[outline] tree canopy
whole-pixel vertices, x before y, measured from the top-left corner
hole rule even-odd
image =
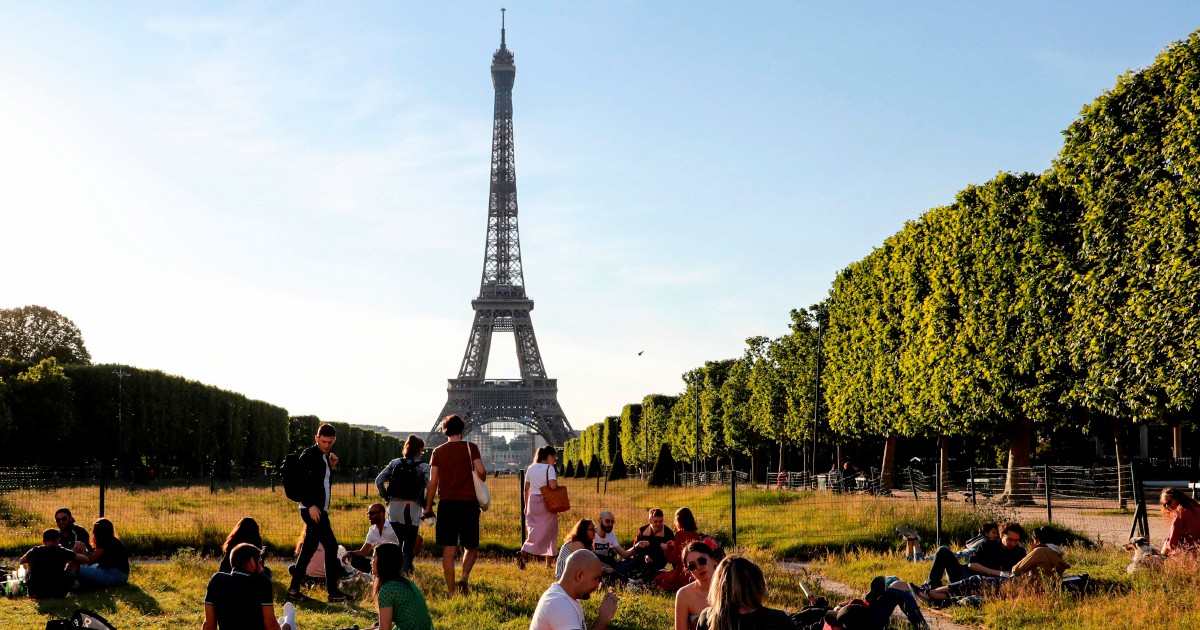
[[[0,356],[11,358],[18,361],[35,363],[52,357],[62,364],[90,364],[91,356],[86,348],[79,328],[68,318],[53,310],[40,306],[32,305],[10,309],[0,309]]]

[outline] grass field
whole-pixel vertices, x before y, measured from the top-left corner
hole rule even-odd
[[[26,598],[0,600],[0,628],[7,630],[43,630],[47,619],[68,617],[77,607],[97,611],[121,630],[198,628],[203,620],[202,603],[208,579],[216,569],[216,562],[184,553],[163,564],[134,565],[130,586],[70,596],[66,599],[38,603]],[[485,561],[478,563],[472,575],[471,596],[447,598],[438,563],[428,560],[418,563],[416,580],[425,593],[436,628],[483,630],[526,630],[541,592],[553,581],[553,570],[534,566],[522,572],[510,561]],[[665,594],[618,591],[620,602],[617,616],[610,627],[619,630],[661,630],[673,624],[673,596]],[[317,601],[298,605],[298,625],[304,630],[345,628],[355,624],[364,628],[374,622],[374,608],[364,587],[357,592],[363,596],[350,603],[331,605]],[[763,556],[755,556],[766,568],[775,607],[789,606],[799,598],[797,582]],[[278,615],[286,588],[277,567],[274,582]],[[594,619],[599,597],[584,603],[589,621]],[[311,594],[323,601],[323,590]]]
[[[214,553],[237,520],[248,515],[259,521],[265,542],[276,555],[290,556],[301,528],[295,505],[268,487],[243,487],[210,493],[207,484],[189,487],[112,487],[106,495],[106,513],[133,554],[167,555],[184,546]],[[893,527],[898,523],[912,524],[923,532],[934,532],[935,516],[932,501],[915,502],[903,497],[883,499],[864,495],[835,495],[823,492],[783,492],[740,485],[737,496],[737,542],[744,546],[767,550],[786,557],[807,556],[824,551],[849,547],[888,548],[894,543]],[[682,505],[692,508],[702,531],[728,544],[733,540],[728,487],[649,488],[638,480],[621,480],[599,488],[594,480],[567,480],[574,509],[559,517],[562,535],[578,518],[594,518],[604,509],[616,513],[621,540],[629,540],[650,507],[660,507],[669,514]],[[39,542],[41,530],[52,525],[52,515],[58,507],[71,506],[78,522],[86,527],[97,517],[95,488],[61,488],[49,490],[25,490],[0,494],[0,555],[15,556]],[[516,476],[504,476],[490,480],[494,505],[481,519],[482,551],[494,556],[516,552],[521,542],[520,503]],[[365,509],[375,498],[365,498],[362,483],[352,495],[350,483],[336,485],[331,510],[335,534],[352,549],[360,543],[367,528]],[[978,521],[989,515],[958,505],[946,505],[943,530],[947,539],[961,540],[969,537]],[[432,542],[431,531],[423,535]]]

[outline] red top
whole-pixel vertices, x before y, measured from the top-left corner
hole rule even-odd
[[[474,484],[470,476],[473,472],[474,460],[481,458],[477,445],[464,441],[451,441],[438,446],[432,453],[430,465],[436,468],[438,473],[438,494],[441,500],[476,500]],[[470,449],[470,454],[468,457],[468,444]]]
[[[1171,520],[1163,551],[1168,555],[1175,551],[1195,546],[1200,544],[1200,510],[1180,506]]]

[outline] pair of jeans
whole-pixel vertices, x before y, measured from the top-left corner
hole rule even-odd
[[[404,522],[396,521],[391,521],[391,525],[399,540],[402,552],[402,567],[404,571],[410,572],[414,571],[415,546],[420,525],[412,522],[411,510],[407,505],[404,509]]]
[[[327,512],[318,508],[320,520],[315,522],[311,517],[307,508],[300,508],[300,514],[305,526],[304,538],[299,556],[296,561],[297,570],[293,574],[288,590],[298,590],[303,580],[305,570],[316,551],[317,544],[323,545],[327,586],[328,593],[338,593],[338,576],[345,574],[337,559],[338,546]]]
[[[79,579],[82,584],[94,585],[104,587],[122,585],[128,583],[128,574],[114,568],[103,569],[96,565],[81,565],[79,568]]]
[[[997,594],[1004,582],[1011,578],[992,576],[972,575],[961,580],[950,583],[947,591],[950,597],[957,598],[972,595],[986,596]]]
[[[903,590],[889,587],[899,579],[894,576],[887,576],[886,583],[889,588],[885,588],[881,596],[870,604],[870,610],[875,614],[880,628],[889,628],[889,620],[895,608],[899,607],[914,628],[923,630],[929,627],[911,590]]]
[[[943,573],[947,576],[949,584],[962,580],[968,574],[965,568],[959,563],[958,556],[949,547],[943,546],[938,548],[934,556],[933,563],[929,573],[927,583],[934,587],[941,585]]]

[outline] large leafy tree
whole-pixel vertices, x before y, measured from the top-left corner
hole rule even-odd
[[[91,355],[86,349],[80,329],[69,319],[55,311],[41,306],[33,305],[10,309],[0,309],[0,355],[26,362],[35,363],[48,358],[55,358],[59,364],[85,364],[91,362]]]

